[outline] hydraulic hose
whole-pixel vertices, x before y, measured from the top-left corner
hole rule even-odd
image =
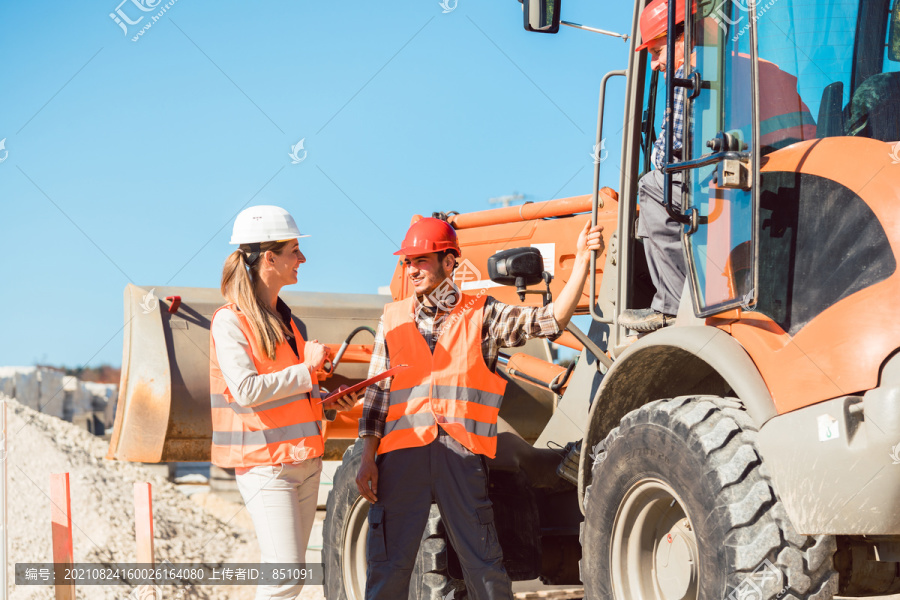
[[[359,326],[352,331],[343,342],[335,356],[331,361],[331,367],[325,371],[328,373],[333,373],[337,367],[351,340],[360,332],[365,330],[372,334],[373,338],[376,336],[376,332],[373,328],[366,326]]]

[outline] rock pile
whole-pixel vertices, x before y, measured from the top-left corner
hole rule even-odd
[[[52,561],[49,486],[50,473],[70,472],[70,479],[75,561],[91,563],[135,562],[135,534],[132,485],[143,480],[152,483],[156,562],[247,562],[259,560],[256,541],[246,530],[230,527],[227,518],[216,519],[180,492],[165,479],[136,464],[105,460],[106,443],[82,429],[48,415],[39,413],[10,398],[8,402],[7,453],[10,581],[14,578],[13,563]],[[170,586],[163,588],[163,598],[201,598],[210,600],[253,598],[253,586],[196,586],[188,591]],[[83,586],[77,589],[78,598],[97,600],[126,600],[133,591],[127,586]],[[53,587],[16,586],[10,595],[14,599],[51,600],[54,596]]]

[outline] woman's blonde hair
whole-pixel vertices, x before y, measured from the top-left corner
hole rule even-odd
[[[251,245],[242,244],[240,248],[228,256],[224,264],[221,285],[221,292],[228,302],[234,303],[247,318],[258,343],[269,359],[274,360],[277,345],[284,342],[291,332],[276,311],[262,302],[258,293],[259,277],[259,269],[266,252],[271,251],[278,254],[287,246],[288,241],[274,241]]]

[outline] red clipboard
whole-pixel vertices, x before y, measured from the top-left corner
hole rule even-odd
[[[396,374],[402,370],[408,368],[408,365],[397,365],[379,374],[340,391],[334,391],[325,398],[319,401],[318,404],[321,404],[327,401],[335,400],[350,393],[357,392],[373,384],[383,380]]]

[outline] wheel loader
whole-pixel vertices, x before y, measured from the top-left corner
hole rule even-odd
[[[571,272],[576,233],[587,219],[604,226],[608,249],[593,261],[577,312],[591,316],[586,333],[572,325],[556,342],[581,352],[569,368],[554,364],[542,343],[505,351],[497,371],[510,381],[500,413],[497,457],[489,462],[489,487],[506,568],[512,579],[583,586],[586,599],[634,600],[864,597],[900,593],[900,276],[900,0],[770,0],[766,2],[698,0],[668,4],[670,29],[684,18],[686,76],[653,72],[645,52],[629,52],[627,68],[602,77],[596,143],[616,136],[604,135],[604,101],[608,80],[622,76],[626,89],[617,190],[600,189],[601,161],[595,161],[593,190],[589,195],[465,214],[443,213],[459,235],[463,255],[453,281],[464,291],[481,290],[504,302],[538,306],[559,291]],[[209,317],[222,300],[216,290],[155,288],[161,307],[150,315],[140,308],[150,289],[126,288],[126,334],[121,391],[109,458],[151,462],[207,459],[209,448],[207,357]],[[616,324],[624,309],[649,307],[654,291],[637,226],[639,178],[650,170],[653,145],[676,93],[686,94],[684,146],[678,158],[666,139],[665,181],[681,173],[685,190],[681,207],[666,193],[669,215],[683,226],[683,250],[688,272],[675,324],[640,336]],[[353,440],[361,406],[325,427],[332,454],[344,452],[328,502],[324,533],[325,593],[328,600],[363,599],[368,505],[354,485],[361,449]],[[343,336],[361,326],[374,328],[384,303],[412,292],[399,261],[391,280],[391,296],[285,294],[304,332],[346,351],[320,375],[326,387],[363,379],[372,342]],[[433,506],[411,581],[410,599],[466,598],[459,562]],[[528,32],[557,33],[562,0],[523,0],[524,27]],[[631,51],[641,43],[638,21],[645,2],[637,0],[629,40]],[[500,274],[487,260],[502,250],[509,269]],[[514,260],[537,249],[543,261]]]

